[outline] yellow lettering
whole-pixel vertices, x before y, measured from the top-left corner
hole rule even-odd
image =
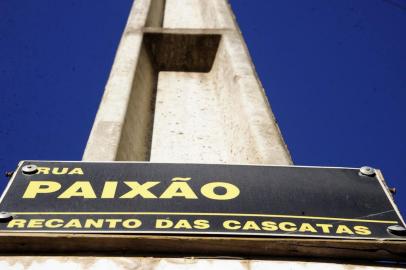
[[[187,182],[172,182],[165,191],[161,194],[160,198],[163,199],[167,199],[175,197],[183,197],[187,199],[198,199],[198,198]],[[172,181],[179,181],[180,179],[184,179],[181,181],[186,181],[191,179],[189,178],[183,178],[177,177],[172,179]]]
[[[76,197],[82,197],[88,199],[95,199],[96,195],[89,181],[78,181],[73,184],[65,191],[60,195],[57,197],[60,199],[67,199],[75,196]]]
[[[345,225],[339,225],[336,231],[337,234],[343,234],[341,233],[350,234],[355,234]]]
[[[184,219],[182,219],[178,221],[174,227],[176,229],[184,228],[187,229],[192,229],[192,227],[188,221]]]
[[[158,228],[171,228],[173,226],[173,222],[170,220],[162,219],[158,219],[157,218],[155,227]]]
[[[49,174],[50,168],[46,167],[37,167],[38,172],[36,173],[39,174]]]
[[[354,226],[355,233],[361,235],[370,235],[371,233],[370,229],[368,227],[364,226]]]
[[[98,220],[90,219],[86,219],[84,226],[84,228],[99,228],[99,229],[103,227],[103,224],[104,220],[102,219],[96,219]]]
[[[106,222],[110,223],[109,224],[109,228],[116,228],[117,224],[118,223],[122,221],[122,219],[106,219]]]
[[[322,228],[323,233],[330,233],[330,228],[331,228],[334,226],[330,224],[316,224],[316,226]]]
[[[128,219],[123,221],[123,227],[131,229],[134,229],[140,227],[142,223],[140,220],[136,219]]]
[[[71,220],[65,224],[64,228],[82,228],[82,227],[81,223],[79,219],[73,219]]]
[[[194,228],[197,229],[206,229],[210,228],[210,225],[208,220],[195,220],[194,223]]]
[[[245,230],[261,230],[259,226],[253,221],[247,221],[244,225],[242,229]]]
[[[23,196],[23,198],[27,199],[36,198],[36,195],[40,193],[44,194],[45,193],[52,193],[59,190],[62,187],[59,183],[51,181],[30,181],[26,190]]]
[[[300,226],[299,231],[300,232],[310,232],[317,233],[317,231],[311,224],[307,223],[304,223]]]
[[[187,181],[191,180],[191,177],[175,177],[170,181]]]
[[[63,224],[64,220],[60,219],[50,219],[45,222],[45,227],[50,228],[59,228],[63,226]]]
[[[151,199],[156,197],[154,194],[149,191],[149,189],[156,185],[160,183],[160,182],[149,181],[143,184],[139,184],[138,182],[134,181],[125,181],[124,183],[131,188],[131,190],[125,194],[120,197],[120,198],[127,199],[133,198],[139,195],[145,198]]]
[[[60,172],[59,169],[60,168],[56,167],[52,169],[52,174],[58,175],[65,174],[67,173],[69,168],[62,168],[62,169]]]
[[[75,168],[71,170],[68,174],[69,175],[77,174],[82,175],[84,174],[82,169],[80,168]]]
[[[223,227],[226,229],[233,230],[237,230],[241,228],[240,222],[238,221],[232,220],[228,220],[223,222]]]
[[[261,223],[262,227],[263,230],[268,231],[277,231],[278,229],[278,227],[277,227],[275,222],[267,221],[265,221]]]
[[[27,228],[43,228],[43,224],[45,220],[46,219],[30,219],[28,223]]]
[[[294,223],[290,222],[281,222],[280,224],[279,222],[279,227],[282,231],[291,232],[296,231],[297,229],[296,225]]]
[[[12,219],[9,223],[8,221],[7,228],[13,228],[15,227],[20,228],[24,228],[27,221],[28,220],[22,219]]]
[[[117,182],[115,181],[106,181],[104,185],[101,197],[103,199],[107,199],[114,198],[115,196],[116,191],[117,187]]]
[[[201,188],[201,193],[206,197],[210,199],[219,200],[228,200],[236,198],[240,193],[240,191],[238,187],[232,184],[224,182],[214,182],[206,184]],[[217,194],[214,190],[218,188],[222,188],[226,190],[224,194]]]

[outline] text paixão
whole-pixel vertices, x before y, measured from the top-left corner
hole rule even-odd
[[[227,182],[219,181],[209,182],[200,186],[198,189],[193,189],[188,182],[193,179],[190,177],[173,177],[169,183],[158,181],[147,181],[143,182],[130,180],[120,181],[111,180],[105,181],[101,190],[97,192],[93,186],[92,181],[84,180],[75,181],[63,188],[61,182],[48,180],[35,180],[29,182],[22,196],[25,199],[34,199],[43,194],[54,194],[59,199],[69,199],[75,197],[80,197],[86,199],[110,199],[114,198],[125,199],[132,199],[138,197],[145,199],[170,199],[175,197],[179,197],[187,199],[197,199],[201,196],[214,200],[230,200],[236,198],[240,193],[239,188],[235,185]],[[51,172],[53,174],[84,175],[81,168],[59,170],[54,168]],[[49,174],[51,168],[40,167],[38,174]],[[154,187],[165,185],[163,192],[157,193],[154,189]],[[117,190],[119,185],[125,186],[126,191],[122,193],[118,194]]]

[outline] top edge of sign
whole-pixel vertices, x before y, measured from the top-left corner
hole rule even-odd
[[[359,170],[361,167],[352,167],[330,166],[319,166],[297,165],[287,165],[265,164],[259,164],[237,163],[205,163],[201,162],[199,163],[177,162],[166,162],[144,161],[81,161],[75,160],[77,161],[71,160],[21,160],[18,164],[18,166],[25,162],[47,162],[70,163],[98,163],[113,164],[111,163],[120,164],[171,164],[178,165],[182,164],[189,165],[208,165],[231,166],[246,166],[269,167],[278,167],[287,168],[291,167],[298,168],[312,168],[319,169],[317,168],[332,169],[340,169]],[[378,168],[373,168],[376,170],[381,170]]]

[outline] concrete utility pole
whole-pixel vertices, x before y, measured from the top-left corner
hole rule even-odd
[[[83,157],[83,161],[142,161],[176,163],[268,164],[283,165],[293,164],[281,135],[237,24],[226,0],[137,0],[134,4],[121,40],[107,86]],[[143,254],[138,257],[103,257],[93,253],[94,257],[18,257],[18,263],[14,261],[16,257],[3,258],[0,262],[0,269],[17,269],[20,265],[27,269],[68,267],[72,269],[262,269],[315,269],[331,267],[335,269],[365,269],[369,267],[354,264],[350,265],[331,262],[315,262],[298,260],[252,260],[211,258],[161,258],[154,254]]]
[[[121,41],[107,86],[86,149],[83,159],[90,161],[104,160],[109,161],[120,160],[162,162],[275,164],[291,164],[291,160],[271,111],[262,87],[258,79],[244,42],[227,2],[222,0],[137,0],[133,8]]]

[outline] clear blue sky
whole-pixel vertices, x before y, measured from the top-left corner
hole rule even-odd
[[[396,200],[403,213],[406,214],[406,8],[406,0],[256,0],[230,0],[283,134],[296,164],[359,167],[367,164],[382,169],[389,185],[397,188]],[[2,0],[0,7],[0,173],[14,169],[19,160],[29,159],[52,160],[80,160],[112,63],[114,56],[131,4],[132,0],[48,0],[26,1]],[[0,191],[8,180],[0,175]]]

